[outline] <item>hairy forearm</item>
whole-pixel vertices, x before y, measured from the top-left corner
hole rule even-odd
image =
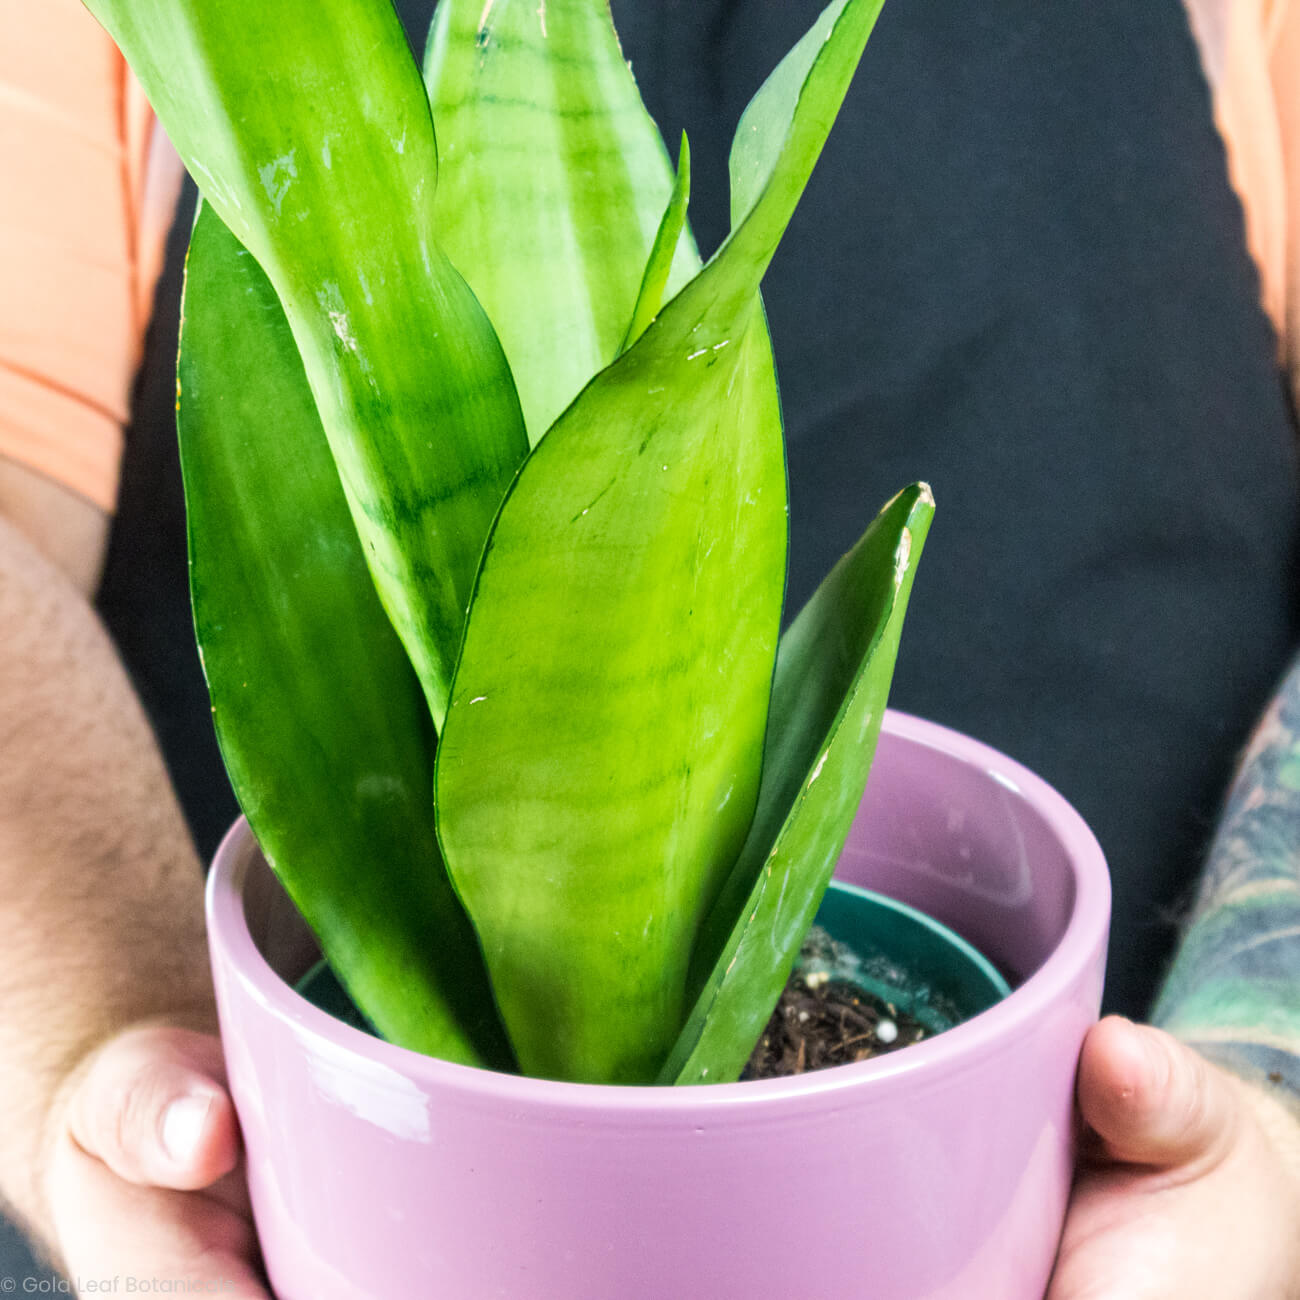
[[[0,1193],[39,1230],[44,1218],[38,1168],[51,1100],[94,1047],[124,1025],[159,1017],[205,1026],[211,1023],[211,996],[204,944],[200,868],[146,720],[110,642],[90,608],[61,571],[39,554],[17,530],[0,517],[0,1114]]]
[[[1154,1012],[1154,1020],[1300,1115],[1300,664],[1296,662],[1246,750],[1210,852],[1199,894],[1181,945]]]

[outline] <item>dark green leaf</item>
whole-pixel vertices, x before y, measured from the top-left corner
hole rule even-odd
[[[178,409],[186,492],[195,621],[221,747],[234,788],[267,857],[357,1002],[390,1041],[467,1063],[507,1064],[510,1056],[491,999],[477,942],[445,874],[434,833],[431,800],[433,734],[414,672],[375,594],[284,313],[264,273],[206,206],[195,225],[187,266]]]

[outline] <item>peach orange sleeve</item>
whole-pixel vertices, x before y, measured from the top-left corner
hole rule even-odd
[[[1284,172],[1286,226],[1285,293],[1284,319],[1287,355],[1297,409],[1300,410],[1300,5],[1292,0],[1276,33],[1270,60],[1270,77],[1276,89],[1282,162]]]
[[[123,435],[156,280],[181,178],[181,167],[116,49],[77,0],[0,0],[0,214],[0,454],[47,475],[110,512],[115,505]]]
[[[1263,304],[1277,328],[1282,362],[1288,370],[1296,402],[1300,405],[1300,0],[1233,0],[1223,9],[1222,42],[1216,80],[1216,116],[1227,146],[1231,175],[1245,211],[1248,241],[1260,273]]]

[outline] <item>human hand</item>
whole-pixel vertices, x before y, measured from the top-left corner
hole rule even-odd
[[[1111,1017],[1094,1026],[1083,1045],[1077,1099],[1088,1132],[1048,1300],[1296,1300],[1300,1295],[1300,1126],[1278,1104],[1162,1031]]]
[[[99,1048],[61,1096],[53,1115],[45,1184],[50,1219],[63,1271],[87,1294],[108,1279],[140,1280],[135,1289],[183,1290],[188,1282],[234,1300],[270,1300],[259,1274],[258,1253],[240,1157],[235,1113],[226,1091],[221,1046],[216,1037],[170,1026],[146,1026],[126,1031]]]

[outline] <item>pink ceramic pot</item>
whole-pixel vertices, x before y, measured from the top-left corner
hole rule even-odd
[[[1012,996],[958,1028],[892,1056],[790,1080],[691,1088],[616,1088],[537,1081],[450,1065],[376,1041],[318,1012],[289,987],[315,958],[314,947],[240,822],[219,849],[209,885],[209,926],[230,1081],[245,1136],[252,1198],[269,1274],[281,1300],[857,1300],[1040,1300],[1051,1269],[1072,1173],[1072,1096],[1078,1048],[1099,1007],[1110,901],[1106,866],[1096,841],[1074,811],[1038,778],[994,751],[935,725],[894,714],[887,718],[867,796],[836,874],[924,908],[981,947],[1012,975]]]

